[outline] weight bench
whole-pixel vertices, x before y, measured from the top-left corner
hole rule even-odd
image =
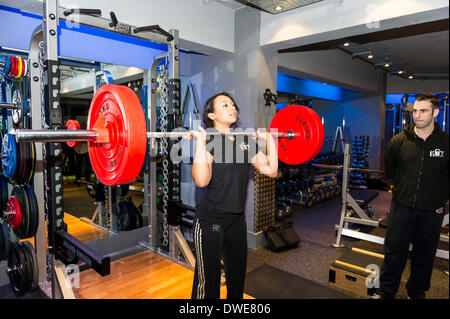
[[[352,196],[355,201],[361,206],[364,206],[370,203],[374,198],[378,196],[379,192],[377,191],[367,190],[363,190],[353,195]]]

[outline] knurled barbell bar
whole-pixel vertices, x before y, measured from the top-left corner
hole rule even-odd
[[[136,178],[140,171],[145,158],[147,138],[180,138],[186,136],[187,132],[147,132],[144,111],[138,98],[133,90],[125,86],[109,84],[105,84],[98,89],[91,102],[88,117],[86,130],[80,130],[77,121],[68,121],[67,130],[40,130],[14,129],[8,134],[14,134],[16,142],[67,142],[71,145],[80,141],[87,141],[89,154],[93,169],[97,177],[104,185],[111,186],[121,184],[129,184]],[[312,110],[303,106],[290,105],[284,108],[275,115],[270,125],[269,132],[274,135],[278,148],[278,158],[288,164],[301,164],[315,157],[319,152],[323,144],[324,132],[320,117]],[[231,132],[226,135],[240,136],[238,135],[254,136],[257,132]],[[219,132],[207,132],[207,135],[223,135]]]

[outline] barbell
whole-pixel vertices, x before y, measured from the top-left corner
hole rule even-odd
[[[100,182],[108,186],[131,183],[138,176],[145,158],[147,142],[147,138],[180,138],[186,136],[188,132],[147,132],[145,116],[141,103],[133,90],[125,86],[110,84],[105,84],[96,91],[90,105],[86,130],[80,130],[79,124],[75,121],[68,121],[67,129],[47,130],[12,129],[8,134],[13,135],[16,142],[66,142],[73,147],[77,142],[84,141],[88,142],[88,151],[93,169]],[[274,135],[278,151],[278,158],[287,164],[294,165],[309,161],[317,155],[322,147],[324,136],[324,130],[319,116],[312,110],[304,106],[290,105],[276,113],[270,125],[269,132]],[[231,132],[226,135],[240,135],[255,136],[257,132]],[[9,155],[2,152],[2,165]],[[219,132],[207,132],[207,135],[223,135]]]

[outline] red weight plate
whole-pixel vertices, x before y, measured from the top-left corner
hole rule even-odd
[[[8,75],[12,76],[14,74],[15,68],[15,58],[10,56],[10,71]]]
[[[14,61],[14,69],[12,75],[13,76],[15,77],[17,75],[18,71],[18,61],[16,57],[12,57]]]
[[[22,222],[22,213],[20,204],[18,200],[15,196],[11,196],[8,201],[6,205],[7,212],[8,211],[12,213],[12,214],[8,216],[8,222],[13,230],[16,231],[20,226]]]
[[[304,163],[311,160],[318,148],[320,149],[323,142],[323,135],[318,128],[313,114],[309,111],[307,107],[295,105],[289,105],[280,110],[274,117],[270,126],[270,132],[288,133],[291,132],[296,135],[291,138],[284,137],[276,139],[278,147],[278,158],[286,164],[293,165]]]
[[[107,84],[102,86],[98,89],[91,102],[88,117],[87,130],[100,129],[107,129],[109,141],[108,143],[88,142],[88,148],[91,162],[94,172],[102,184],[109,186],[131,183],[138,175],[141,169],[145,157],[147,140],[145,116],[139,100],[135,93],[131,88],[119,85]]]
[[[320,152],[322,148],[324,139],[324,128],[322,122],[322,121],[316,112],[310,108],[307,108],[314,118],[316,123],[317,132],[319,133],[319,143],[317,144],[317,148],[311,159],[311,160],[315,158]]]
[[[67,120],[66,126],[68,130],[80,130],[80,125],[78,121],[74,120],[69,120],[68,122]],[[74,147],[80,144],[78,143],[80,142],[72,141],[68,141],[70,142],[66,142],[69,147]]]

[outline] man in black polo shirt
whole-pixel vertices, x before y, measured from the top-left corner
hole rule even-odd
[[[413,248],[411,258],[411,273],[406,286],[409,299],[423,299],[430,286],[431,274],[439,240],[444,215],[443,207],[448,200],[449,182],[449,135],[441,130],[435,119],[439,111],[439,99],[433,95],[417,95],[413,110],[413,116],[414,122],[392,138],[387,148],[385,156],[386,170],[394,185],[392,202],[388,220],[388,227],[384,245],[385,251],[385,256],[380,275],[380,287],[377,291],[375,298],[387,299],[394,298],[399,286],[404,268],[406,264],[410,243]]]

